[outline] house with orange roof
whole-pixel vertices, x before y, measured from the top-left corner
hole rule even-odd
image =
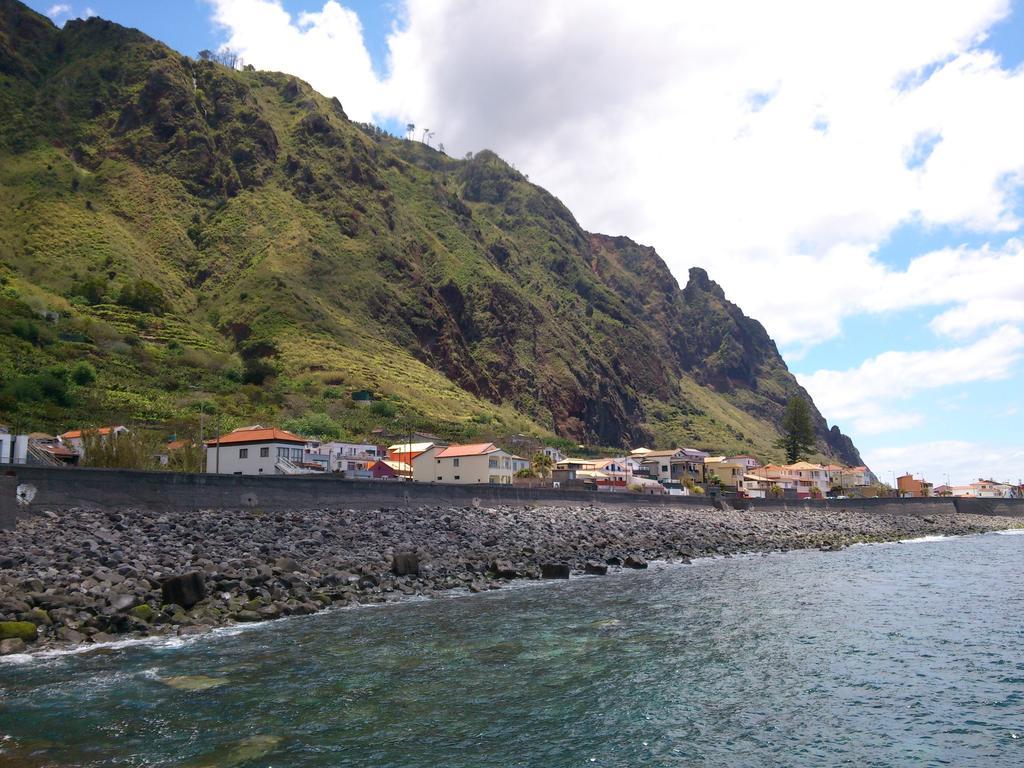
[[[86,436],[95,434],[102,442],[112,436],[116,436],[129,432],[128,428],[122,425],[112,425],[102,427],[70,430],[58,436],[61,443],[72,450],[80,456],[84,455],[84,441]]]
[[[306,439],[283,429],[254,425],[236,429],[231,432],[205,441],[206,457],[206,469],[207,473],[255,475],[301,474]]]
[[[478,443],[465,445],[435,446],[413,458],[413,479],[420,482],[433,482],[463,484],[481,484],[486,483],[508,485],[512,485],[513,469],[512,455],[491,443]]]
[[[391,461],[407,463],[412,464],[416,458],[434,448],[437,444],[431,441],[421,441],[415,442],[410,440],[409,442],[402,442],[391,445],[387,447],[387,454],[386,458]]]
[[[746,475],[769,481],[783,488],[788,487],[789,481],[794,485],[798,498],[807,498],[813,496],[823,497],[830,489],[828,475],[825,467],[804,461],[800,461],[789,465],[769,465],[752,470]]]

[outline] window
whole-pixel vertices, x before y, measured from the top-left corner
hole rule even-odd
[[[453,466],[457,467],[460,466],[460,459],[458,458],[454,458],[453,461]]]
[[[289,455],[289,449],[286,447],[277,447],[277,457],[280,458],[288,459]]]
[[[239,457],[240,459],[244,459],[248,457],[248,449],[246,448],[241,448],[243,449],[239,449]]]
[[[443,479],[442,476],[437,476],[437,480],[440,481]]]
[[[499,463],[497,459],[490,459],[489,462],[489,468],[495,469],[499,467]]]
[[[260,450],[260,457],[263,458],[269,457],[269,447],[261,447]]]
[[[669,467],[665,465],[662,465],[661,467],[661,471],[663,472],[667,472],[669,471]]]
[[[291,450],[292,460],[295,461],[302,461],[303,451],[301,448],[294,448]]]
[[[460,476],[459,475],[455,475],[454,478],[454,480],[459,480],[460,478]]]
[[[347,469],[351,471],[356,470],[356,463],[352,461],[348,461],[347,464]]]

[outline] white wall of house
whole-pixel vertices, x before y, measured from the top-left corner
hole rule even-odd
[[[311,454],[322,454],[328,456],[328,471],[361,471],[366,469],[367,464],[383,457],[375,444],[366,444],[348,443],[336,441],[318,441],[314,440],[307,443],[307,452]]]
[[[561,461],[565,458],[564,454],[558,449],[553,447],[544,447],[541,452],[552,460],[553,463],[557,463]]]
[[[206,472],[211,473],[256,475],[267,474],[272,475],[276,473],[276,462],[280,456],[296,463],[303,461],[305,450],[301,444],[274,441],[244,444],[210,445],[206,446]]]
[[[437,473],[435,467],[435,455],[444,448],[437,446],[431,446],[430,448],[416,456],[412,459],[413,475],[412,479],[417,482],[438,482],[436,477]]]

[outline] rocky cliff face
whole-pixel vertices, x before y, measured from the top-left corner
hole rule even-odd
[[[342,106],[287,74],[234,70],[181,55],[137,32],[96,18],[68,22],[62,30],[12,0],[0,0],[0,179],[6,204],[0,219],[0,254],[10,311],[31,318],[35,307],[56,310],[67,325],[50,346],[10,341],[0,371],[8,387],[51,359],[89,358],[102,369],[98,384],[68,406],[15,404],[32,420],[66,417],[82,411],[181,418],[188,387],[209,393],[227,413],[277,418],[315,409],[345,423],[353,418],[338,402],[338,390],[367,387],[386,394],[396,416],[452,433],[528,431],[606,445],[673,443],[768,453],[788,395],[802,393],[761,324],[744,316],[702,269],[694,269],[682,290],[655,251],[624,238],[586,233],[563,204],[487,150],[463,161],[348,121]],[[821,451],[855,463],[857,449],[815,411]],[[140,281],[152,283],[161,295],[154,305],[130,301]],[[118,394],[126,381],[147,395],[144,404]]]

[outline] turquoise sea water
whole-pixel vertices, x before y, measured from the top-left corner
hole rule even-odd
[[[541,584],[488,594],[327,613],[194,639],[0,663],[0,766],[498,766],[786,766],[1024,766],[1024,535],[992,535],[853,548],[837,553],[800,552],[655,567],[648,571]]]

